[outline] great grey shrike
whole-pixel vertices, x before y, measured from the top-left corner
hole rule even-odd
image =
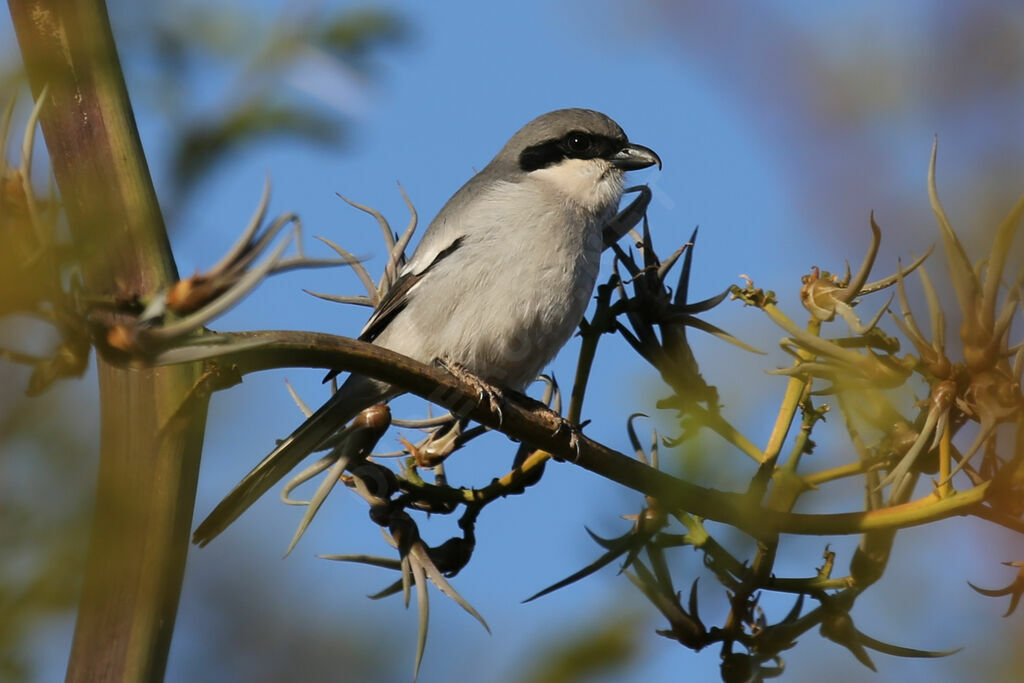
[[[541,115],[516,132],[495,157],[452,196],[426,230],[419,245],[369,319],[359,338],[427,363],[441,359],[498,386],[520,390],[530,383],[571,336],[585,312],[594,287],[603,243],[602,230],[615,214],[623,192],[624,172],[662,164],[655,151],[629,142],[621,127],[602,113],[585,109],[561,109]],[[335,394],[253,469],[196,529],[193,541],[204,546],[273,485],[363,409],[402,393],[390,384],[353,374]]]

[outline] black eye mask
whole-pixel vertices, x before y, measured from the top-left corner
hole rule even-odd
[[[519,166],[522,171],[528,172],[545,168],[560,162],[565,159],[582,159],[605,158],[622,148],[626,141],[581,131],[571,131],[560,138],[552,139],[526,149],[519,155]]]

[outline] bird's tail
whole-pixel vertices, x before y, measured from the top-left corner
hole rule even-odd
[[[202,548],[219,534],[271,487],[279,481],[308,455],[318,449],[324,441],[366,408],[390,397],[394,392],[387,384],[355,375],[349,378],[328,401],[302,423],[294,432],[281,442],[254,468],[235,487],[196,528],[192,540]]]

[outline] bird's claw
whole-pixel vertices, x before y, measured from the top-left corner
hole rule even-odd
[[[557,436],[564,431],[569,431],[569,444],[575,454],[573,462],[578,464],[581,454],[581,443],[580,438],[582,435],[582,430],[584,426],[589,423],[589,420],[579,424],[574,424],[563,418],[559,418],[558,424],[553,432],[553,436]]]
[[[469,371],[464,367],[457,363],[443,359],[438,359],[437,363],[445,370],[457,378],[470,385],[478,393],[478,402],[482,403],[486,398],[490,411],[497,415],[499,430],[503,423],[503,412],[501,406],[501,402],[504,398],[502,390]]]

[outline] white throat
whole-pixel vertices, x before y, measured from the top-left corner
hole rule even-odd
[[[587,212],[595,214],[604,214],[611,208],[617,206],[623,192],[623,173],[604,159],[566,159],[556,164],[533,171],[529,175],[546,186],[551,191]]]

